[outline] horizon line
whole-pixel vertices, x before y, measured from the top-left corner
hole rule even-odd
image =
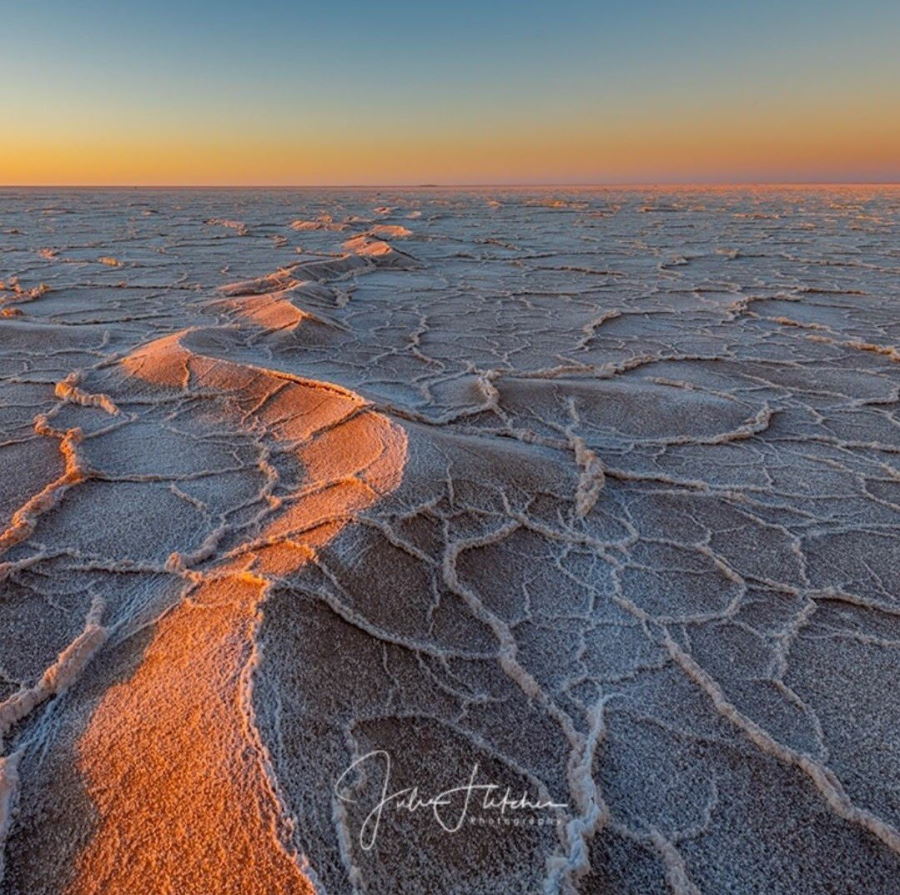
[[[663,187],[826,187],[858,186],[899,187],[898,180],[751,180],[670,180],[615,182],[567,182],[557,181],[527,182],[495,182],[447,183],[433,182],[411,183],[356,183],[298,184],[263,183],[249,184],[218,183],[210,184],[186,183],[157,184],[131,183],[114,184],[104,183],[52,183],[0,184],[0,190],[31,189],[154,189],[164,190],[185,189],[196,190],[213,189],[234,190],[275,189],[294,190],[323,189],[524,189],[529,188],[616,189]]]

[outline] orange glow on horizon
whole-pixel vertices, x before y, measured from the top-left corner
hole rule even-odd
[[[192,135],[146,127],[121,133],[84,132],[73,126],[60,135],[22,134],[0,146],[0,185],[329,185],[346,184],[622,182],[781,180],[892,180],[898,177],[900,153],[900,119],[885,114],[883,104],[874,101],[851,115],[837,116],[832,108],[772,108],[750,114],[728,108],[691,114],[662,109],[655,117],[630,120],[625,115],[592,125],[562,121],[551,127],[510,127],[502,133],[487,132],[470,121],[465,130],[449,126],[403,132],[348,124],[333,132],[307,134],[276,125],[264,136],[252,128]]]

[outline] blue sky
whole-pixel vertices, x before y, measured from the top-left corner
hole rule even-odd
[[[759,144],[759,170],[776,174],[781,151],[785,176],[795,176],[808,156],[811,176],[818,156],[846,178],[900,174],[896,123],[900,106],[900,3],[770,2],[562,2],[529,5],[501,0],[448,4],[388,3],[180,2],[2,2],[6,52],[0,56],[0,101],[33,161],[87,152],[138,171],[141,140],[159,159],[200,153],[211,169],[227,174],[229,161],[257,182],[304,181],[332,172],[323,154],[344,157],[345,181],[364,181],[392,167],[383,162],[355,163],[346,148],[399,159],[393,173],[425,177],[434,158],[432,181],[465,172],[477,180],[479,152],[487,158],[484,176],[502,174],[504,156],[517,180],[530,172],[515,159],[512,136],[534,156],[529,179],[616,179],[630,173],[678,177],[665,155],[687,157],[692,133],[700,150],[695,175],[738,176],[753,158],[740,155],[743,127]],[[7,148],[0,155],[0,182],[12,182],[27,163]],[[276,160],[277,177],[266,178],[265,146]],[[707,149],[721,141],[721,163]],[[451,148],[466,162],[453,170]],[[296,150],[296,170],[290,170],[289,151]],[[248,159],[254,152],[260,161],[251,172]],[[808,134],[807,155],[796,143]]]

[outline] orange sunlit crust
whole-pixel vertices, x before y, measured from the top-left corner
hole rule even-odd
[[[158,387],[222,390],[253,413],[241,415],[241,427],[295,447],[306,474],[303,492],[284,502],[267,493],[273,519],[254,540],[240,546],[214,568],[192,573],[177,556],[171,563],[193,582],[181,602],[162,618],[135,674],[105,693],[79,743],[79,767],[99,816],[99,824],[81,858],[68,895],[135,895],[153,879],[174,895],[263,895],[312,892],[301,861],[288,846],[290,820],[284,816],[267,767],[269,758],[253,724],[252,677],[260,658],[256,642],[262,604],[273,582],[301,567],[352,518],[399,483],[406,451],[404,433],[350,392],[324,384],[288,379],[281,374],[208,358],[184,346],[190,331],[158,340],[124,361],[126,371]]]

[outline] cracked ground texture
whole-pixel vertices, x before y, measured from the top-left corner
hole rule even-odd
[[[885,188],[680,189],[660,190],[2,191],[0,198],[0,891],[4,895],[338,893],[900,893],[900,466],[900,190]],[[455,834],[444,831],[429,809],[386,811],[374,845],[360,835],[384,777],[375,766],[337,783],[352,761],[381,749],[392,757],[390,790],[417,786],[423,799],[471,776],[561,807],[518,811],[541,823],[506,824],[479,808]]]

